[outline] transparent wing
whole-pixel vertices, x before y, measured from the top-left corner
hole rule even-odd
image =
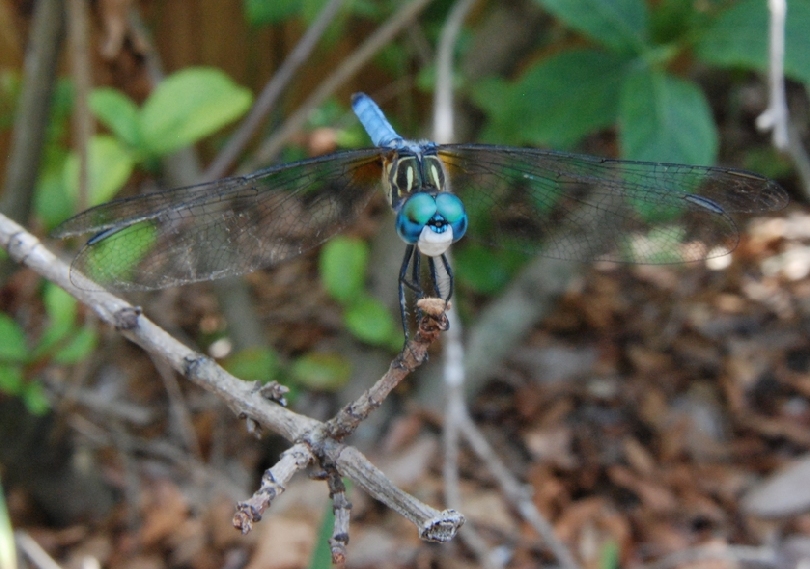
[[[272,265],[303,252],[325,241],[350,223],[365,206],[381,180],[382,162],[379,150],[367,149],[336,154],[272,168],[244,176],[118,200],[92,208],[65,222],[53,232],[58,237],[94,233],[73,262],[72,268],[111,290],[147,290],[241,274]]]
[[[638,263],[669,263],[694,261],[729,253],[738,245],[739,235],[734,219],[741,214],[754,214],[780,210],[788,202],[787,194],[777,183],[753,173],[726,168],[622,161],[532,149],[477,145],[447,145],[439,147],[439,154],[447,167],[452,191],[462,198],[470,219],[469,237],[496,244],[567,260],[607,260]]]

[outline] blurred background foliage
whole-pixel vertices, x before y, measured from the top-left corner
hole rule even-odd
[[[495,144],[528,145],[617,156],[626,159],[703,164],[732,163],[778,177],[786,173],[786,165],[774,155],[765,139],[752,139],[748,125],[765,104],[762,76],[767,66],[766,5],[762,0],[540,0],[479,3],[464,28],[457,50],[458,69],[453,79],[459,99],[460,137]],[[168,76],[153,88],[145,68],[147,56],[135,33],[120,36],[117,48],[102,55],[99,46],[112,39],[115,23],[128,26],[125,15],[95,12],[90,40],[93,86],[86,99],[97,130],[87,143],[87,188],[80,193],[80,159],[70,127],[77,94],[65,61],[55,87],[48,131],[35,193],[33,225],[44,232],[79,210],[144,186],[166,186],[163,159],[193,144],[204,163],[214,157],[260,90],[325,4],[324,0],[172,0],[134,3]],[[361,72],[310,113],[307,126],[283,148],[283,161],[311,156],[316,135],[327,129],[326,151],[370,144],[348,108],[350,93],[362,89],[376,98],[403,135],[426,136],[434,78],[433,51],[451,3],[441,0],[430,3],[414,26],[384,47]],[[41,294],[48,323],[34,339],[13,319],[4,315],[0,322],[0,390],[25,396],[32,409],[43,409],[43,398],[24,385],[33,361],[70,362],[94,349],[96,332],[86,332],[63,342],[79,320],[73,301],[44,286]],[[385,303],[366,290],[369,257],[368,242],[353,236],[334,240],[321,251],[319,270],[325,292],[342,307],[344,325],[360,342],[395,350],[402,340],[397,320]],[[256,141],[268,134],[402,2],[355,0],[346,3],[310,58],[293,79]],[[348,379],[350,365],[338,353],[306,353],[285,366],[270,347],[252,348],[243,354],[231,354],[225,364],[244,378],[285,378],[333,390]],[[5,33],[0,57],[0,151],[6,156],[20,92],[23,48],[31,4],[4,4],[2,19],[18,25],[19,34]],[[493,252],[471,243],[457,251],[459,294],[496,295],[526,260],[521,254]],[[798,87],[810,83],[810,1],[789,2],[785,71]],[[475,65],[502,47],[494,33],[508,33],[509,17],[529,21],[524,40],[503,42],[512,50],[486,68]],[[226,334],[199,335],[197,340],[210,344]]]
[[[661,162],[711,164],[719,161],[757,170],[772,177],[784,176],[788,167],[771,151],[767,139],[754,137],[750,124],[767,103],[763,77],[767,64],[766,5],[762,0],[514,0],[479,2],[466,24],[456,51],[459,140],[515,145],[528,145]],[[111,4],[99,3],[91,15],[90,51],[93,87],[85,99],[97,127],[87,146],[87,188],[79,191],[80,155],[70,128],[78,95],[66,61],[60,69],[34,200],[33,226],[44,232],[78,210],[145,187],[167,186],[164,159],[193,144],[204,164],[216,155],[260,91],[325,4],[324,0],[155,0],[132,3],[144,28],[140,37],[126,14],[112,12]],[[324,151],[370,144],[348,108],[350,93],[363,90],[375,97],[401,134],[428,137],[436,42],[452,2],[437,0],[366,66],[317,109],[311,109],[306,129],[288,141],[280,156],[285,161],[311,156],[318,133],[328,132]],[[40,288],[46,323],[35,335],[4,314],[0,326],[0,389],[25,396],[30,408],[42,410],[42,397],[27,387],[43,361],[69,363],[89,354],[98,341],[94,329],[64,341],[81,319],[73,301],[47,286]],[[401,331],[388,305],[366,290],[370,259],[367,241],[354,235],[334,240],[321,251],[319,267],[324,292],[341,307],[344,326],[362,342],[392,350],[400,345]],[[391,0],[353,0],[346,3],[305,65],[295,76],[254,143],[268,135],[381,23],[403,3]],[[333,390],[349,378],[351,366],[338,352],[305,351],[286,361],[269,348],[252,348],[239,355],[224,351],[226,365],[241,377],[284,381]],[[32,3],[3,4],[0,20],[0,154],[7,155],[20,88],[22,61]],[[497,294],[526,260],[521,254],[496,253],[470,243],[457,252],[459,294],[486,295]],[[785,71],[798,90],[810,80],[810,1],[789,2]],[[167,78],[154,86],[146,70],[150,48],[142,39],[151,40]],[[204,349],[228,334],[195,333]]]

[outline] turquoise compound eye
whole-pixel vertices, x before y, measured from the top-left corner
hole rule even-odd
[[[418,192],[409,197],[403,204],[396,217],[396,230],[400,237],[408,244],[414,244],[418,242],[420,234],[427,223],[437,212],[437,202],[430,194],[423,192]]]
[[[456,195],[445,192],[437,194],[435,200],[438,214],[444,218],[453,230],[453,242],[455,243],[465,235],[468,224],[468,218],[462,202]]]

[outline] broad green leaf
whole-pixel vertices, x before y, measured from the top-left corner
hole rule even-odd
[[[61,288],[50,282],[46,282],[44,286],[43,297],[46,312],[50,320],[50,326],[61,328],[66,328],[72,325],[75,321],[77,314],[77,309],[78,305],[77,300]]]
[[[767,2],[763,0],[744,0],[733,4],[731,8],[721,14],[713,24],[704,29],[696,44],[696,52],[699,58],[711,65],[752,68],[765,72],[768,67],[768,45],[769,39]],[[806,0],[788,1],[785,31],[785,58],[784,62],[785,74],[810,85],[810,3]]]
[[[285,20],[300,13],[302,6],[301,0],[244,0],[243,4],[245,16],[249,24],[257,27],[264,25],[281,23]]]
[[[295,380],[300,384],[312,389],[331,390],[339,389],[349,380],[351,373],[351,364],[343,355],[336,353],[317,353],[313,352],[305,355],[294,362],[291,367],[290,371]]]
[[[242,350],[231,355],[222,362],[223,367],[236,377],[248,381],[258,381],[264,383],[277,379],[280,368],[280,364],[277,354],[269,348],[256,347]]]
[[[476,242],[468,242],[465,246],[454,249],[455,274],[460,283],[477,293],[490,295],[501,291],[520,267],[525,263],[527,256],[524,252],[508,249],[494,251]]]
[[[77,329],[70,337],[65,345],[60,348],[53,356],[53,361],[60,364],[67,365],[78,363],[85,359],[95,348],[98,342],[98,334],[94,329],[87,327],[82,327]]]
[[[48,282],[44,285],[43,298],[48,319],[47,326],[34,351],[35,357],[38,357],[64,338],[68,334],[73,331],[77,313],[77,301],[65,291],[52,283]]]
[[[131,154],[116,138],[105,135],[91,137],[88,149],[88,185],[87,206],[93,206],[108,201],[120,190],[129,178],[134,165],[134,160]],[[79,189],[79,174],[80,162],[77,153],[71,153],[65,162],[64,168],[63,179],[67,192],[74,200],[78,199]]]
[[[57,225],[75,213],[75,200],[69,195],[65,180],[65,165],[69,156],[66,151],[58,151],[52,149],[43,160],[39,177],[36,184],[34,200],[34,208],[37,214],[48,230],[52,229]]]
[[[391,344],[391,338],[396,332],[396,327],[390,313],[382,303],[375,299],[368,297],[364,297],[357,300],[348,306],[344,314],[344,319],[350,332],[359,339],[372,345],[387,346]]]
[[[364,290],[365,274],[368,255],[368,246],[361,240],[348,237],[338,237],[331,240],[322,248],[319,261],[320,274],[325,287],[330,296],[342,303],[347,303],[362,296]]]
[[[89,107],[98,120],[102,123],[115,135],[135,150],[140,146],[139,120],[139,110],[135,102],[118,90],[106,87],[102,87],[92,91],[88,100]]]
[[[0,392],[12,395],[19,395],[23,392],[24,378],[21,367],[17,365],[0,363]]]
[[[249,90],[236,84],[219,69],[198,67],[185,69],[170,76],[159,84],[143,105],[140,116],[140,129],[143,147],[149,153],[160,155],[171,153],[215,132],[240,116],[250,107],[252,96]]]
[[[683,163],[688,164],[713,164],[716,159],[718,144],[718,135],[708,103],[703,93],[696,84],[676,78],[665,73],[647,69],[643,69],[628,77],[622,91],[619,116],[620,144],[623,158],[642,161]]]
[[[41,383],[36,381],[32,381],[26,383],[21,394],[27,408],[30,413],[40,416],[46,413],[51,407],[50,402],[47,397]]]
[[[628,69],[628,60],[610,53],[592,50],[570,50],[548,58],[535,65],[515,83],[508,84],[498,80],[482,83],[473,93],[474,101],[488,113],[489,120],[484,139],[503,143],[543,145],[559,148],[570,148],[584,136],[615,123],[621,86]]]
[[[617,52],[625,54],[638,54],[644,52],[648,42],[648,13],[644,0],[536,0],[543,6],[570,27],[579,31]]]
[[[0,362],[25,362],[28,358],[28,348],[25,334],[21,327],[10,317],[4,313],[0,313]]]

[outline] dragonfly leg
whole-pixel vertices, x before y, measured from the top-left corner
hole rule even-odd
[[[446,274],[448,278],[448,289],[445,301],[449,301],[453,293],[454,289],[454,278],[452,270],[448,259],[446,254],[442,254],[441,258]]]
[[[407,307],[407,302],[405,289],[406,287],[416,294],[418,298],[422,296],[422,291],[418,284],[419,264],[419,253],[416,249],[415,245],[407,245],[399,276],[399,295],[401,318],[405,338],[407,343],[409,337]],[[417,275],[409,280],[408,276],[408,268],[411,267],[413,271],[412,275]]]

